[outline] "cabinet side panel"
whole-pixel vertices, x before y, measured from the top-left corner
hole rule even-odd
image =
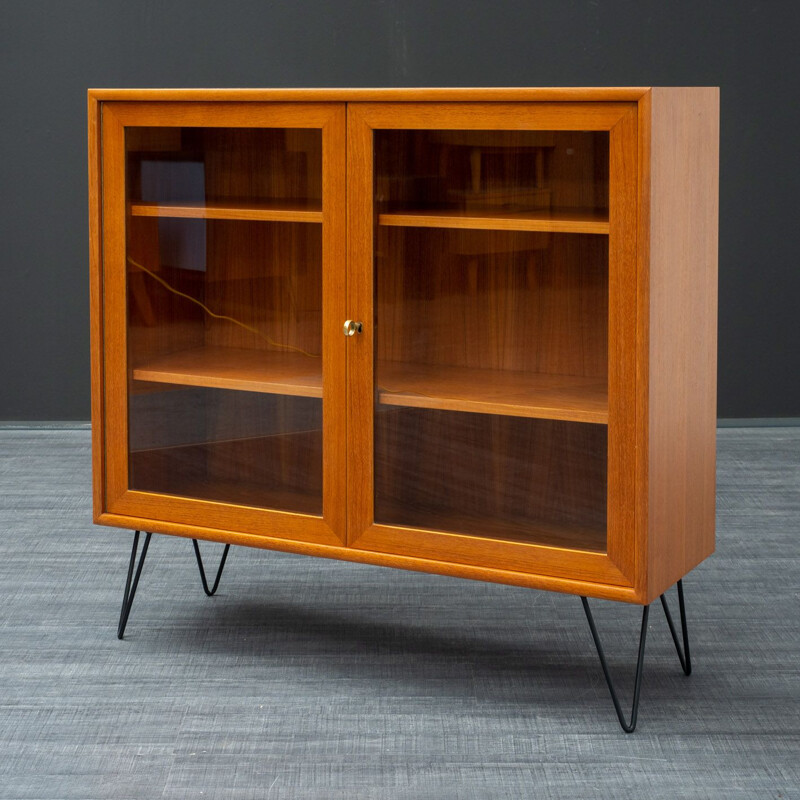
[[[649,439],[649,502],[648,599],[653,599],[714,551],[715,501],[718,204],[719,96],[718,88],[683,88],[679,89],[653,89],[651,99],[650,240]]]

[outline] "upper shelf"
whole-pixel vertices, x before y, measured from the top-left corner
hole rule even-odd
[[[541,232],[609,234],[609,220],[607,212],[590,209],[535,210],[523,212],[514,212],[498,210],[422,209],[407,209],[378,214],[379,225],[391,226],[524,231]]]
[[[274,221],[316,223],[322,223],[323,217],[320,202],[292,201],[277,201],[247,202],[225,201],[199,203],[185,202],[165,202],[157,203],[133,201],[130,205],[130,212],[133,216],[258,221]]]
[[[388,405],[604,424],[608,424],[608,399],[606,381],[598,378],[531,373],[491,369],[483,369],[400,362],[380,361],[377,366],[378,403]]]
[[[135,380],[307,397],[322,398],[322,359],[293,352],[279,352],[260,349],[253,350],[223,347],[204,346],[159,356],[133,369],[133,376]]]

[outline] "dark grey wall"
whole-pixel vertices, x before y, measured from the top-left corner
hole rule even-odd
[[[788,0],[764,2],[681,0],[476,2],[472,0],[278,0],[137,0],[0,0],[0,336],[0,420],[86,419],[89,413],[87,201],[85,88],[90,87],[163,87],[720,85],[722,89],[719,414],[723,417],[800,416],[800,327],[796,311],[800,297],[800,114],[797,42],[800,38],[799,5]]]

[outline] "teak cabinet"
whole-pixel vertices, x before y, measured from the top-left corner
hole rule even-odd
[[[645,89],[261,90],[94,90],[89,92],[94,498],[96,523],[648,604],[711,553],[714,549],[718,91],[712,88]]]

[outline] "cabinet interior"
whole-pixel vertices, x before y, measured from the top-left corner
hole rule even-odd
[[[604,552],[607,480],[609,151],[606,132],[378,130],[374,138],[375,522]],[[127,132],[127,254],[130,482],[133,489],[321,515],[322,511],[322,165],[319,129],[130,128]]]
[[[127,304],[128,324],[130,479],[132,489],[318,514],[322,514],[322,355],[321,132],[313,129],[129,128],[126,134],[127,166]]]
[[[376,335],[375,522],[596,551],[606,550],[609,275],[608,265],[609,135],[602,131],[376,131],[375,136],[375,329]]]

